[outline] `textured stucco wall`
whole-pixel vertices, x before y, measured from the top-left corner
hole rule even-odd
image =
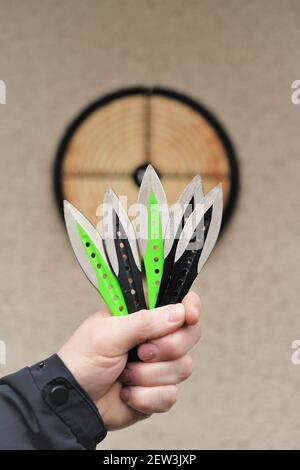
[[[1,296],[0,337],[7,343],[7,366],[0,366],[0,373],[4,374],[51,354],[86,316],[99,308],[99,298],[79,270],[70,248],[52,196],[51,171],[56,145],[67,123],[87,103],[104,93],[120,86],[153,83],[176,88],[200,99],[221,118],[236,144],[242,170],[242,187],[238,208],[233,219],[196,286],[202,296],[204,337],[193,354],[195,361],[195,375],[180,388],[180,401],[168,416],[160,415],[127,430],[110,434],[101,448],[300,448],[300,407],[298,397],[300,382],[300,368],[290,363],[291,342],[300,337],[299,234],[300,107],[290,104],[290,83],[299,77],[300,6],[298,1],[262,1],[104,0],[24,1],[0,0],[0,78],[7,83],[7,105],[0,105],[0,205],[1,209],[0,262]]]

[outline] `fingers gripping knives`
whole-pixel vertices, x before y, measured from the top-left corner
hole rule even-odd
[[[138,221],[139,225],[138,236],[138,240],[140,251],[143,257],[147,282],[149,310],[155,308],[156,304],[164,267],[164,237],[169,220],[169,212],[165,193],[159,178],[152,166],[148,165],[143,178],[140,189],[138,199],[138,206],[139,210]]]
[[[173,268],[176,250],[181,233],[186,221],[197,205],[201,203],[204,197],[201,177],[197,174],[183,191],[175,204],[170,211],[169,223],[166,231],[164,245],[164,268],[157,300],[157,304],[160,304],[163,295]]]
[[[159,305],[181,302],[188,291],[196,277],[201,270],[212,250],[218,237],[222,218],[222,209],[223,201],[221,184],[207,194],[202,203],[198,204],[186,222],[180,237],[176,250],[174,264],[173,268],[166,287],[160,299]]]
[[[200,177],[195,177],[182,193],[176,205],[169,214],[166,196],[160,181],[154,169],[149,165],[143,178],[139,194],[138,235],[138,243],[144,262],[148,289],[149,309],[166,304],[181,302],[212,251],[220,230],[222,214],[222,190],[220,184],[204,197]],[[126,212],[115,193],[110,188],[105,195],[107,231],[104,235],[104,242],[100,234],[86,218],[71,204],[64,200],[64,211],[66,226],[70,241],[78,261],[89,280],[98,291],[113,315],[125,315],[147,307],[143,291],[141,267],[135,232]],[[129,360],[138,360],[136,349],[130,351]]]
[[[113,315],[124,315],[129,314],[123,293],[117,278],[111,269],[104,248],[102,239],[100,235],[93,226],[73,205],[64,200],[64,213],[67,231],[73,249],[79,264],[90,281],[98,291]]]
[[[103,237],[107,255],[115,275],[118,279],[121,286],[129,314],[138,310],[146,308],[146,304],[143,290],[141,266],[137,245],[135,231],[126,212],[119,199],[110,187],[106,192],[104,198],[104,224]]]

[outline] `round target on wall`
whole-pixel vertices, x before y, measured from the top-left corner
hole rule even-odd
[[[233,146],[223,127],[212,113],[201,104],[187,96],[166,88],[135,87],[114,92],[103,97],[88,106],[69,126],[60,144],[55,162],[54,175],[55,192],[60,211],[64,198],[71,202],[95,225],[98,221],[96,210],[102,200],[105,189],[110,186],[120,195],[127,195],[129,205],[136,203],[139,186],[146,167],[150,162],[161,178],[170,204],[175,203],[180,193],[196,173],[201,175],[205,193],[220,182],[223,184],[224,198],[224,209],[223,228],[229,218],[235,205],[238,188],[238,166]]]

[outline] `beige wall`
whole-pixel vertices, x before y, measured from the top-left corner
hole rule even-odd
[[[0,318],[0,338],[7,342],[7,367],[0,366],[0,373],[4,374],[52,354],[86,316],[99,308],[99,298],[79,270],[70,248],[52,196],[51,170],[57,142],[70,119],[91,100],[117,87],[136,84],[157,84],[173,87],[200,99],[222,119],[236,144],[242,171],[242,188],[238,207],[233,220],[198,282],[196,287],[203,299],[204,338],[193,354],[195,361],[195,375],[180,388],[180,402],[168,415],[161,415],[127,430],[110,434],[101,448],[300,448],[300,368],[290,363],[291,342],[300,337],[299,234],[300,107],[290,104],[291,82],[299,78],[300,6],[298,1],[260,1],[106,0],[22,1],[0,0],[0,78],[7,83],[7,104],[0,106],[0,203],[1,210],[0,283],[2,304]]]

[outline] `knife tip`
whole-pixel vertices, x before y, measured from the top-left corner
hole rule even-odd
[[[65,200],[63,200],[63,207],[64,213],[71,211],[74,207],[69,201]]]
[[[112,203],[118,201],[119,199],[117,195],[113,189],[110,186],[106,188],[104,195],[104,203],[109,204],[107,203]]]

